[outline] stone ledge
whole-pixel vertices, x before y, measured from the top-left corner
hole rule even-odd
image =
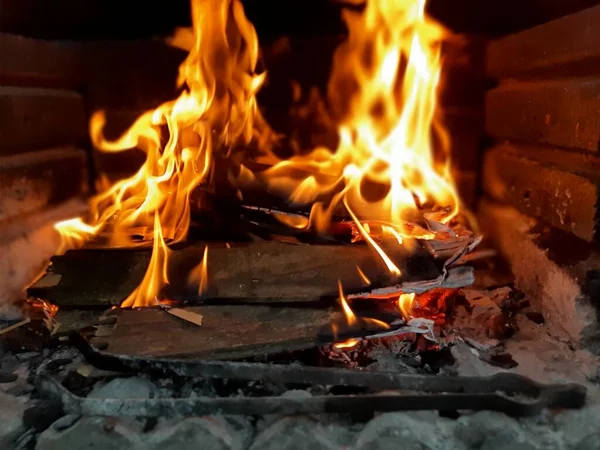
[[[565,330],[573,341],[600,354],[600,328],[598,322],[598,310],[595,306],[598,302],[593,288],[598,282],[598,269],[600,265],[600,254],[592,250],[590,245],[564,232],[550,231],[534,220],[520,213],[511,207],[484,200],[479,204],[479,215],[481,227],[494,242],[499,250],[510,262],[517,286],[525,292],[533,303],[538,303],[539,309],[543,310],[548,321]]]

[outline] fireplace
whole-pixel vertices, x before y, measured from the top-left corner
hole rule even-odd
[[[451,8],[442,0],[292,2],[280,5],[248,0],[182,0],[150,8],[143,3],[59,1],[55,6],[7,1],[0,7],[0,216],[2,259],[0,399],[10,410],[0,442],[19,448],[196,445],[219,448],[363,448],[408,442],[419,448],[490,448],[513,447],[594,448],[597,430],[600,341],[597,240],[598,114],[596,2],[459,2]]]

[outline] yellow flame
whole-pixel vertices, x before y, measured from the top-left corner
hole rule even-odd
[[[360,341],[361,340],[354,338],[352,338],[345,341],[337,343],[334,344],[334,348],[339,349],[347,349],[355,347]]]
[[[146,153],[146,161],[134,176],[116,183],[90,201],[91,217],[88,223],[95,228],[110,227],[112,244],[131,244],[130,229],[144,224],[153,230],[153,216],[158,212],[165,240],[180,241],[186,238],[189,225],[189,197],[192,191],[210,173],[214,152],[229,151],[233,146],[247,143],[254,135],[269,132],[257,109],[255,94],[264,81],[265,74],[255,74],[258,52],[258,42],[254,28],[244,15],[240,0],[193,0],[191,4],[193,29],[179,30],[171,40],[172,44],[189,50],[189,54],[179,68],[178,86],[185,88],[179,97],[141,115],[127,131],[115,141],[106,141],[102,131],[107,119],[102,111],[96,112],[90,121],[90,136],[95,146],[105,152],[119,152],[136,147]],[[66,232],[68,227],[62,226],[61,231]]]
[[[79,218],[75,218],[58,222],[54,224],[54,228],[60,235],[61,241],[58,249],[56,253],[60,255],[64,253],[67,250],[79,247],[98,232],[100,227],[87,224]]]
[[[356,267],[359,275],[363,281],[364,281],[367,286],[371,285],[371,281],[369,279],[359,266],[357,265]]]
[[[201,261],[190,273],[188,277],[188,284],[197,285],[198,287],[198,296],[207,293],[208,283],[208,246],[205,246],[203,257]]]
[[[404,318],[408,319],[412,317],[412,306],[415,296],[414,292],[408,294],[404,293],[399,296],[398,302],[398,306],[404,317]]]
[[[278,163],[268,171],[265,178],[271,189],[281,192],[297,203],[312,203],[311,224],[321,232],[327,229],[333,212],[343,205],[354,221],[365,241],[377,251],[392,273],[399,275],[400,271],[371,236],[371,232],[363,224],[367,221],[379,220],[389,224],[382,230],[401,243],[403,237],[416,236],[405,226],[424,205],[447,207],[440,220],[446,224],[457,213],[458,201],[446,170],[436,170],[433,154],[433,134],[444,144],[448,143],[443,128],[434,118],[441,63],[440,53],[444,30],[425,16],[425,0],[369,0],[362,12],[346,10],[344,15],[349,31],[349,38],[336,52],[328,89],[330,102],[339,122],[339,143],[335,151],[323,147],[317,148],[307,155],[299,155]],[[298,172],[308,173],[298,182]]]
[[[125,299],[121,306],[124,308],[135,308],[155,305],[163,287],[168,284],[168,260],[170,251],[164,240],[160,223],[159,214],[156,214],[154,224],[154,236],[152,254],[147,271],[139,286]]]
[[[356,324],[357,320],[355,315],[350,307],[347,302],[344,294],[342,284],[340,280],[338,280],[338,284],[339,298],[345,317],[347,321],[348,325],[352,326]]]
[[[400,276],[401,272],[377,241],[387,234],[399,243],[423,233],[410,225],[423,207],[443,207],[439,219],[446,224],[457,212],[458,202],[445,168],[440,168],[434,157],[434,135],[443,144],[448,143],[443,128],[435,119],[437,89],[440,73],[440,53],[444,30],[425,16],[425,0],[370,0],[362,11],[344,11],[344,17],[349,29],[348,39],[336,50],[328,91],[332,111],[338,125],[339,142],[336,149],[316,148],[309,153],[278,162],[261,177],[270,189],[280,192],[296,203],[312,204],[310,219],[287,220],[288,225],[326,231],[333,215],[341,209],[347,211],[365,242],[378,253],[391,273]],[[147,274],[154,274],[123,306],[138,306],[147,303],[160,284],[166,282],[167,242],[177,242],[186,239],[190,222],[190,195],[201,182],[209,182],[216,152],[240,164],[240,149],[254,139],[265,152],[272,133],[257,109],[256,93],[265,81],[265,73],[256,73],[259,48],[255,29],[245,16],[241,0],[191,0],[192,28],[177,30],[170,43],[189,52],[179,71],[177,84],[183,91],[179,97],[141,115],[125,133],[114,141],[108,141],[103,134],[106,118],[103,112],[95,112],[90,123],[90,135],[95,146],[105,152],[118,152],[135,148],[145,153],[146,161],[135,175],[111,185],[91,200],[89,217],[56,225],[64,239],[63,249],[83,242],[102,230],[114,245],[133,245],[132,236],[135,230],[154,236],[153,261]],[[246,180],[256,178],[246,167],[239,175]],[[377,221],[386,224],[385,228],[369,226]],[[157,266],[166,272],[162,280]],[[341,294],[342,306],[350,308]]]

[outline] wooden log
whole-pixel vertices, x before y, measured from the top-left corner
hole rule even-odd
[[[30,149],[63,145],[74,145],[83,142],[87,139],[87,129],[86,116],[82,97],[73,91],[53,89],[8,87],[0,86],[0,153],[5,154]]]
[[[87,190],[86,167],[86,156],[83,150],[72,148],[54,149],[0,157],[0,222],[4,221],[39,210],[47,206],[54,205],[83,194]]]
[[[594,151],[598,151],[600,136],[600,78],[595,77],[576,79],[561,79],[550,81],[513,82],[504,84],[488,92],[486,100],[486,132],[497,138],[533,143],[544,143],[569,148],[576,148]]]
[[[184,310],[194,312],[203,316],[202,326],[191,324],[160,309],[145,309],[137,311],[123,310],[118,312],[116,325],[111,335],[93,339],[92,344],[99,342],[108,344],[107,351],[116,354],[144,357],[194,358],[215,360],[236,359],[273,354],[313,347],[320,343],[321,330],[329,326],[332,316],[328,309],[295,308],[290,306],[280,307],[236,305],[189,307]]]
[[[515,146],[502,145],[487,151],[484,159],[483,178],[484,189],[492,198],[510,203],[526,214],[542,219],[558,228],[569,232],[589,242],[597,240],[599,187],[597,181],[559,168],[528,159]]]
[[[490,76],[499,77],[511,77],[542,73],[556,73],[561,72],[572,76],[574,73],[597,72],[600,67],[600,30],[598,26],[600,19],[600,6],[596,6],[536,27],[490,42],[487,57],[487,72]]]
[[[45,87],[74,87],[78,82],[77,59],[76,45],[71,42],[59,42],[43,41],[6,33],[0,33],[0,84]]]
[[[198,297],[197,286],[187,287],[187,278],[192,269],[201,261],[205,245],[197,244],[172,252],[169,261],[170,296],[196,301],[200,300],[262,302],[317,302],[324,298],[335,298],[338,294],[337,281],[341,281],[346,292],[362,292],[368,286],[358,274],[357,265],[365,273],[374,287],[395,284],[399,279],[390,273],[381,259],[373,250],[363,245],[342,246],[330,245],[295,245],[276,242],[265,242],[230,248],[210,247],[208,254],[208,290],[202,297]],[[51,286],[46,283],[41,287],[33,286],[29,292],[59,305],[118,305],[139,285],[146,271],[151,256],[148,250],[90,250],[71,251],[53,258],[49,274],[58,274]],[[423,250],[408,250],[395,244],[388,252],[402,271],[402,281],[414,281],[436,279],[441,275],[441,264]]]

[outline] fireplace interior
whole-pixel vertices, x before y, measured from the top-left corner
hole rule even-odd
[[[597,230],[600,169],[600,5],[597,1],[339,0],[272,2],[249,0],[179,0],[152,5],[142,1],[0,0],[0,404],[0,448],[227,448],[233,449],[370,448],[471,449],[511,448],[600,449],[600,261]]]

